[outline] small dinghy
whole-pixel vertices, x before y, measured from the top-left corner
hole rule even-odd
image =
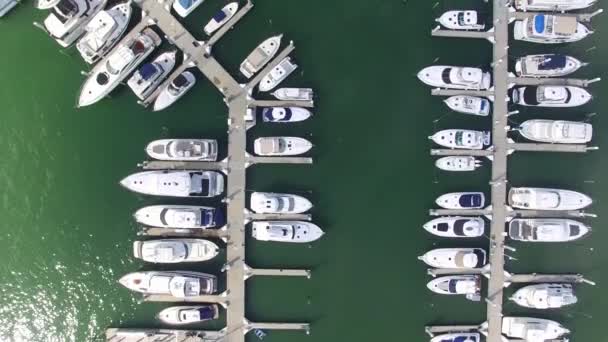
[[[162,53],[158,56],[150,63],[146,63],[134,73],[127,83],[134,93],[140,100],[144,100],[156,90],[174,68],[176,60],[176,51]]]
[[[575,191],[558,189],[545,188],[521,187],[519,188],[511,188],[508,194],[508,201],[510,206],[521,209],[542,210],[579,210],[587,207],[592,204],[592,199],[584,194]]]
[[[449,29],[454,30],[481,30],[485,28],[485,24],[481,20],[476,10],[453,10],[446,12],[436,19],[441,25]]]
[[[539,11],[556,12],[560,12],[583,9],[592,6],[597,0],[570,0],[566,1],[560,0],[514,0],[513,4],[517,10],[522,11]]]
[[[465,149],[480,150],[491,144],[490,136],[490,132],[479,131],[460,129],[449,129],[445,130],[442,130],[428,137],[437,144],[446,147],[454,149]]]
[[[217,30],[222,26],[235,15],[239,7],[238,2],[231,2],[225,6],[213,16],[213,17],[207,24],[204,28],[204,32],[208,35],[210,35]]]
[[[565,335],[570,333],[570,331],[557,322],[551,320],[528,317],[513,317],[507,316],[502,318],[502,333],[508,337],[516,339],[520,339],[531,342],[540,342],[557,339]]]
[[[150,142],[146,147],[146,152],[150,157],[158,160],[177,161],[216,161],[218,153],[218,144],[217,140],[207,139],[161,139]]]
[[[157,318],[163,322],[172,325],[180,325],[196,323],[217,319],[219,316],[219,310],[218,306],[214,304],[208,305],[178,306],[174,306],[164,309],[158,313]]]
[[[445,276],[436,278],[427,283],[427,288],[435,293],[445,295],[465,295],[467,299],[475,301],[480,301],[481,285],[481,279],[479,275],[452,275],[450,276]]]
[[[298,221],[257,221],[252,223],[252,238],[262,241],[288,242],[293,243],[307,243],[317,240],[323,236],[324,232],[316,225],[310,222]]]
[[[442,195],[435,200],[436,204],[441,207],[447,209],[479,209],[485,207],[485,198],[483,193],[479,192],[456,192],[452,193],[449,193]]]
[[[481,338],[479,333],[467,333],[463,332],[461,333],[452,333],[436,335],[429,342],[480,342]]]
[[[481,89],[479,90],[489,89],[491,85],[491,74],[478,68],[450,66],[431,66],[425,68],[418,73],[417,77],[424,83],[430,86],[451,89]]]
[[[435,163],[436,167],[442,170],[447,171],[458,171],[456,172],[465,171],[473,171],[477,168],[481,166],[481,162],[474,157],[470,156],[448,156],[437,159]]]
[[[70,46],[86,33],[85,29],[87,25],[99,12],[103,10],[108,0],[61,0],[57,1],[47,2],[44,6],[45,1],[40,1],[39,4],[44,7],[52,7],[50,13],[43,23],[45,31],[61,46],[65,48]]]
[[[537,43],[552,44],[575,42],[581,40],[592,33],[586,26],[578,21],[575,17],[559,15],[537,14],[532,17],[527,18],[523,20],[516,20],[514,26],[514,39]]]
[[[204,229],[216,227],[224,224],[224,219],[222,210],[211,207],[186,205],[154,205],[141,208],[135,212],[134,217],[137,222],[147,226],[172,228],[195,229]]]
[[[260,192],[253,192],[250,197],[250,209],[257,213],[282,214],[297,214],[309,211],[312,207],[312,203],[304,197],[292,194]]]
[[[254,151],[257,155],[264,156],[288,156],[304,154],[312,148],[312,143],[304,138],[294,137],[261,137],[254,140]]]
[[[515,65],[515,71],[517,75],[521,77],[562,77],[573,73],[586,64],[573,57],[564,55],[550,54],[541,54],[539,55],[530,55],[519,58]]]
[[[313,90],[310,88],[280,88],[271,93],[274,97],[280,100],[289,101],[312,101],[313,97]]]
[[[589,233],[591,228],[583,223],[569,219],[550,218],[522,219],[516,218],[509,222],[508,234],[510,238],[517,241],[536,242],[564,242],[573,241],[581,238]]]
[[[281,123],[294,122],[298,122],[303,121],[307,119],[313,114],[307,109],[299,107],[265,107],[262,111],[263,122],[277,122]]]
[[[267,64],[277,53],[281,43],[282,35],[278,35],[269,38],[264,41],[255,48],[240,65],[240,71],[245,77],[250,78]]]
[[[553,309],[571,305],[577,303],[577,298],[574,293],[572,285],[559,283],[559,284],[544,283],[525,286],[516,291],[510,299],[522,307],[537,309]]]
[[[423,261],[429,266],[437,268],[445,268],[466,269],[483,267],[487,263],[485,250],[478,248],[440,248],[438,249],[434,249],[429,251],[422,256],[418,257],[418,259]]]
[[[583,88],[574,86],[524,86],[511,89],[511,98],[513,103],[526,106],[549,107],[574,107],[583,105],[590,101],[592,98],[591,94]]]
[[[484,234],[485,226],[485,221],[480,217],[439,217],[428,222],[423,225],[423,228],[430,233],[442,237],[470,238],[479,237]]]
[[[123,179],[120,184],[126,188],[135,192],[149,195],[179,197],[213,197],[218,196],[224,192],[224,178],[222,174],[216,171],[176,170],[158,170],[156,171],[146,171],[133,174]]]
[[[467,114],[482,116],[488,116],[490,111],[490,101],[486,98],[471,96],[459,95],[449,97],[444,101],[450,109],[457,112]]]
[[[122,277],[119,282],[128,289],[148,295],[168,295],[177,298],[185,298],[213,294],[217,291],[217,277],[206,273],[186,271],[145,271],[143,272],[136,272],[130,273]]]
[[[211,260],[219,254],[219,247],[214,243],[210,241],[201,239],[162,239],[160,240],[136,241],[133,244],[134,257],[152,263],[162,263],[167,264],[185,262],[199,262]]]
[[[518,131],[525,138],[533,141],[549,143],[576,144],[584,144],[590,142],[592,138],[592,125],[587,123],[556,120],[547,120],[535,119],[533,120],[528,120],[522,123]]]
[[[174,10],[180,17],[184,18],[187,16],[205,1],[203,0],[175,0],[172,6]]]
[[[294,71],[297,69],[298,65],[291,62],[291,57],[287,57],[265,75],[260,82],[259,87],[259,91],[264,92],[270,91],[276,87]]]
[[[171,105],[186,94],[196,83],[196,78],[192,73],[188,71],[184,71],[173,79],[160,93],[156,99],[153,106],[153,111],[159,111],[165,109]]]

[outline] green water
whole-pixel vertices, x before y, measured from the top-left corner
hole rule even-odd
[[[488,65],[492,46],[482,41],[430,38],[433,19],[444,10],[465,6],[484,7],[482,2],[449,1],[438,3],[420,0],[257,1],[254,9],[214,48],[217,59],[235,75],[239,63],[259,41],[280,31],[297,44],[295,56],[300,68],[285,84],[315,87],[317,107],[312,121],[286,127],[259,125],[249,132],[251,138],[265,134],[301,135],[314,141],[314,166],[253,166],[248,173],[248,190],[291,191],[307,195],[315,201],[314,220],[328,232],[324,239],[309,246],[284,246],[248,241],[247,262],[254,267],[312,267],[313,279],[255,279],[248,281],[247,317],[255,321],[311,321],[312,336],[297,332],[270,332],[265,341],[426,341],[423,326],[429,323],[479,323],[485,318],[485,304],[432,295],[426,288],[425,266],[415,258],[429,248],[441,246],[485,246],[487,241],[439,241],[420,229],[436,196],[445,191],[488,190],[489,165],[475,173],[450,175],[434,170],[427,137],[438,128],[489,128],[489,120],[453,114],[414,77],[419,69],[432,63]],[[0,61],[2,120],[0,127],[0,183],[1,195],[0,274],[0,341],[95,341],[108,326],[133,327],[160,326],[152,316],[165,305],[145,303],[115,282],[123,273],[150,268],[129,256],[137,228],[130,215],[142,205],[178,202],[134,195],[118,187],[118,180],[132,172],[145,157],[143,148],[149,140],[165,137],[206,137],[226,140],[226,108],[216,89],[201,77],[195,90],[169,110],[151,114],[135,103],[135,97],[124,87],[93,107],[77,110],[73,106],[86,67],[74,50],[60,51],[57,44],[31,25],[32,20],[42,21],[46,13],[32,9],[26,1],[0,22],[2,49]],[[505,312],[558,319],[573,330],[573,341],[608,341],[601,328],[608,299],[601,291],[608,280],[608,253],[602,249],[608,240],[606,212],[608,196],[605,153],[601,150],[585,156],[524,154],[512,155],[509,173],[511,185],[563,186],[591,194],[596,202],[591,210],[601,216],[590,221],[595,229],[590,238],[575,243],[546,246],[515,244],[517,261],[508,262],[508,269],[518,272],[582,272],[600,286],[579,286],[580,304],[558,312],[528,312],[506,303]],[[512,42],[511,58],[525,52],[564,51],[592,63],[577,75],[591,77],[606,75],[608,52],[600,41],[608,26],[605,15],[593,21],[597,33],[581,43],[554,48]],[[596,99],[585,108],[569,110],[527,110],[511,119],[514,124],[531,117],[584,119],[586,113],[597,112],[591,119],[595,126],[594,144],[605,148],[608,123],[603,117],[605,82],[590,87]],[[193,32],[200,32],[212,12],[221,6],[220,1],[209,0],[185,22]],[[218,273],[222,261],[191,268]]]

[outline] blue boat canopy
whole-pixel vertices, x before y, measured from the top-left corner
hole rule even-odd
[[[534,18],[534,25],[535,31],[539,33],[543,33],[544,32],[545,24],[545,15],[541,15],[543,14],[539,15],[536,15]]]
[[[459,204],[464,208],[477,208],[482,206],[482,196],[479,194],[463,194],[459,199]]]
[[[139,72],[141,76],[144,80],[148,80],[152,78],[157,72],[157,70],[156,66],[152,63],[146,63],[140,68]]]
[[[567,58],[565,55],[549,55],[539,66],[540,71],[541,70],[547,70],[560,69],[565,67],[566,66]]]
[[[213,17],[214,20],[219,23],[220,22],[227,17],[226,13],[222,10],[221,10],[217,12]]]
[[[450,279],[448,283],[448,289],[449,293],[453,293],[453,294],[457,292],[457,289],[456,289],[458,282],[458,280],[454,279]],[[458,339],[456,338],[454,341],[455,341]]]
[[[211,306],[206,306],[199,308],[199,311],[201,320],[206,320],[213,319],[215,316],[215,311],[213,307]]]
[[[187,9],[191,7],[193,5],[194,1],[192,0],[178,0],[179,4],[184,8]]]

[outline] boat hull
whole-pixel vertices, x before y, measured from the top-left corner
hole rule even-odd
[[[190,71],[186,71],[181,74],[189,81],[188,85],[180,90],[180,92],[176,95],[171,94],[168,89],[169,85],[168,85],[161,91],[159,95],[155,100],[153,107],[153,111],[160,111],[166,109],[186,94],[196,83],[196,78]]]
[[[250,209],[257,213],[280,214],[300,214],[309,211],[313,206],[309,200],[301,196],[291,194],[273,193],[253,192],[250,197]],[[284,199],[292,203],[286,205],[273,203],[278,199]]]
[[[481,162],[474,157],[470,156],[449,156],[440,158],[435,161],[435,166],[440,169],[445,171],[456,172],[460,172],[473,171],[480,166]]]
[[[539,219],[514,219],[509,222],[508,234],[510,238],[517,241],[534,242],[567,242],[577,240],[588,234],[591,230],[589,226],[577,221],[568,219],[537,218]]]

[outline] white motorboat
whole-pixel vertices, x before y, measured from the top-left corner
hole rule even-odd
[[[298,122],[303,121],[309,118],[312,114],[308,109],[300,107],[267,107],[262,109],[263,122],[277,122],[281,123],[294,122]]]
[[[197,262],[207,261],[212,259],[219,254],[219,247],[214,243],[210,241],[201,239],[159,239],[161,240],[134,241],[133,246],[134,257],[152,263],[164,263]]]
[[[423,69],[419,72],[417,76],[421,81],[429,86],[452,89],[489,89],[491,85],[491,74],[488,72],[484,72],[482,69],[469,67],[445,66],[438,65],[440,66],[430,66]]]
[[[526,106],[551,107],[572,107],[584,105],[592,99],[591,94],[583,88],[574,86],[524,86],[511,89],[511,98],[513,103]]]
[[[207,305],[178,306],[174,306],[164,309],[158,313],[157,318],[166,324],[175,325],[180,325],[196,323],[217,319],[219,316],[219,309],[217,305],[213,304]]]
[[[316,225],[310,222],[298,221],[256,221],[252,223],[252,238],[262,241],[288,242],[293,243],[308,243],[320,239],[325,233]]]
[[[154,205],[144,207],[136,211],[134,215],[135,220],[140,223],[148,226],[159,227],[193,229],[204,229],[216,227],[224,224],[224,219],[222,210],[211,207],[186,205]]]
[[[483,193],[479,192],[455,192],[453,193],[447,193],[438,197],[435,202],[439,206],[446,209],[479,209],[485,207],[485,197]]]
[[[467,299],[478,301],[480,300],[481,286],[481,279],[479,275],[452,275],[448,276],[444,276],[435,278],[427,283],[427,288],[435,293],[445,295],[465,295]]]
[[[184,18],[194,11],[194,10],[204,2],[204,0],[175,0],[172,6],[174,10],[180,17]]]
[[[582,9],[587,8],[593,5],[597,0],[515,0],[513,4],[517,10],[522,11],[536,11],[559,12]]]
[[[454,149],[465,149],[480,150],[491,143],[490,135],[490,131],[480,131],[461,129],[449,129],[436,132],[435,134],[428,137],[437,144],[446,147]]]
[[[590,227],[580,222],[571,219],[549,218],[523,219],[516,218],[509,222],[509,227],[508,234],[511,239],[519,241],[534,242],[566,242],[579,239],[586,235],[591,231]]]
[[[224,190],[224,178],[222,174],[216,171],[178,170],[159,170],[155,171],[146,171],[133,174],[125,178],[120,182],[122,186],[132,191],[149,195],[179,197],[213,197],[222,194]]]
[[[540,142],[551,143],[585,144],[591,141],[592,137],[592,125],[587,123],[557,120],[547,120],[535,119],[523,122],[518,130],[521,135],[527,139]]]
[[[257,155],[264,156],[287,156],[304,154],[310,150],[313,146],[311,142],[303,138],[295,137],[261,137],[254,140],[254,151]]]
[[[94,64],[107,54],[119,40],[126,30],[132,13],[132,9],[130,1],[118,4],[106,10],[99,12],[85,27],[86,34],[77,42],[76,47],[83,59],[90,64]]]
[[[297,214],[309,211],[312,207],[312,203],[304,197],[292,194],[260,192],[253,192],[250,197],[250,207],[254,212],[259,213],[282,214]]]
[[[153,106],[153,111],[159,111],[165,109],[171,105],[186,94],[196,83],[196,79],[194,75],[189,71],[184,71],[173,79],[160,93],[156,99]]]
[[[571,284],[554,283],[544,283],[525,286],[517,290],[510,299],[519,305],[524,307],[536,309],[548,309],[559,308],[577,303],[577,298],[574,292]]]
[[[440,217],[432,220],[424,224],[423,227],[428,232],[437,236],[445,237],[468,238],[480,237],[484,234],[485,226],[485,221],[480,217],[457,217]]]
[[[481,340],[480,333],[467,333],[463,332],[461,333],[451,333],[435,335],[429,342],[480,342]]]
[[[61,1],[59,0],[34,0],[33,3],[34,7],[41,10],[47,10],[51,9],[55,6]]]
[[[286,57],[277,65],[271,70],[261,79],[258,89],[262,92],[266,92],[272,90],[291,74],[291,73],[297,69],[298,65],[291,62],[291,57]]]
[[[114,89],[162,42],[160,38],[152,29],[148,28],[129,41],[119,46],[110,54],[105,62],[97,64],[90,73],[81,90],[78,102],[79,107],[91,105],[97,102],[106,96]]]
[[[452,10],[444,13],[438,18],[435,20],[443,26],[449,29],[456,30],[481,30],[485,28],[485,25],[479,16],[477,11],[473,10]]]
[[[473,171],[477,168],[481,166],[481,161],[471,156],[448,156],[437,159],[435,162],[436,167],[442,170],[447,171]]]
[[[575,191],[558,189],[546,188],[521,187],[519,188],[511,188],[508,195],[508,199],[509,205],[515,208],[537,210],[577,210],[582,209],[592,204],[592,199],[586,195]]]
[[[158,160],[177,161],[216,161],[218,154],[218,144],[217,140],[209,139],[161,139],[150,142],[146,147],[146,152],[150,157]]]
[[[532,17],[521,20],[515,21],[514,28],[514,39],[532,42],[536,43],[553,44],[565,43],[579,41],[594,32],[588,29],[585,25],[581,23],[574,17],[559,15],[537,14]]]
[[[225,6],[213,16],[211,20],[207,24],[204,28],[204,32],[208,35],[210,35],[217,30],[233,17],[236,13],[239,6],[238,2],[231,2]]]
[[[0,0],[0,18],[3,17],[20,2],[16,0]]]
[[[85,33],[85,28],[88,22],[99,12],[105,7],[107,0],[61,0],[54,4],[50,14],[44,21],[44,26],[47,33],[59,43],[63,47],[67,47],[71,45]]]
[[[165,52],[156,57],[152,62],[143,64],[130,78],[127,83],[134,93],[140,100],[144,100],[154,92],[171,72],[176,62],[176,51],[172,51],[168,52]]]
[[[485,98],[473,96],[459,95],[449,97],[444,101],[451,110],[461,113],[482,116],[488,116],[490,111],[490,101]]]
[[[136,272],[130,273],[122,277],[119,281],[122,285],[133,291],[139,292],[148,295],[169,295],[178,298],[196,297],[202,295],[214,294],[217,290],[217,277],[206,273],[186,271],[146,271],[142,272]]]
[[[281,43],[282,35],[277,35],[267,39],[258,45],[247,57],[240,65],[240,71],[245,77],[250,78],[267,64],[277,53]]]
[[[313,90],[310,88],[280,88],[271,93],[271,95],[280,100],[289,101],[312,101],[313,97]]]
[[[573,73],[586,64],[575,58],[567,55],[549,54],[541,54],[539,55],[530,55],[519,58],[516,62],[515,67],[516,74],[521,77],[562,77]]]
[[[555,340],[571,332],[570,331],[557,322],[549,320],[529,317],[515,317],[505,316],[502,320],[502,333],[508,337],[525,340],[531,342],[543,342],[547,340]]]
[[[419,256],[418,259],[423,261],[428,265],[435,268],[460,269],[479,268],[484,266],[487,261],[485,250],[478,248],[440,248],[438,249],[434,249],[429,251],[422,256]]]

